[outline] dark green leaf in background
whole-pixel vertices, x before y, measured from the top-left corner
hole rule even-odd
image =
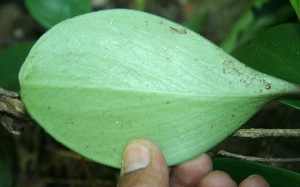
[[[19,91],[19,86],[18,75],[21,65],[24,61],[34,43],[35,42],[23,42],[25,43],[20,43],[7,48],[0,51],[0,67],[1,65],[0,72],[0,87],[4,88],[5,89],[15,91]]]
[[[291,3],[296,13],[299,20],[300,22],[300,0],[290,0]]]
[[[255,69],[270,75],[295,83],[300,84],[300,24],[291,24],[285,24],[274,27],[268,30],[258,37],[251,42],[235,50],[232,54],[234,56],[242,62],[251,67]],[[290,99],[280,101],[300,109],[300,103],[299,98],[288,98]]]
[[[246,178],[250,175],[257,174],[263,176],[269,183],[271,187],[299,187],[300,185],[300,174],[286,170],[257,163],[253,162],[246,161],[234,159],[230,159],[226,158],[227,159],[215,159],[213,160],[214,170],[221,170],[226,172],[238,183],[245,179]]]
[[[149,0],[134,0],[133,3],[133,7],[135,10],[139,10],[144,11],[146,8],[149,2]]]
[[[229,34],[221,44],[220,47],[224,49],[227,52],[231,53],[233,50],[250,41],[255,37],[268,28],[272,26],[280,24],[285,23],[289,20],[293,19],[295,15],[294,11],[290,3],[284,0],[278,0],[274,1],[270,0],[253,0],[251,1],[246,1],[243,6],[244,10],[243,12],[236,21],[233,26]]]
[[[49,28],[58,23],[66,19],[82,14],[86,13],[91,11],[91,7],[90,0],[25,0],[25,4],[28,10],[33,17],[43,26],[47,28]]]
[[[207,12],[200,12],[195,15],[194,16],[194,17],[187,21],[184,25],[185,26],[190,29],[197,33],[199,33],[203,30],[205,23],[205,22],[207,18]]]
[[[12,169],[12,161],[10,151],[7,150],[5,146],[2,145],[4,144],[0,144],[0,186],[7,187],[13,186],[12,185],[13,178]],[[0,142],[3,143],[3,142],[4,141]]]

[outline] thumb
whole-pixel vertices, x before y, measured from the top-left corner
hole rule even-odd
[[[167,165],[163,155],[157,145],[148,140],[144,139],[138,139],[132,141],[125,147],[123,155],[123,161],[120,178],[119,182],[118,187],[136,186],[151,187],[155,186],[160,187],[165,187],[169,186],[169,177]]]

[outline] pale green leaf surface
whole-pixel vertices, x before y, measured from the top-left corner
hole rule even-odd
[[[29,113],[48,133],[67,146],[81,154],[100,163],[120,168],[123,148],[129,140],[136,138],[148,138],[157,143],[165,155],[168,165],[172,165],[182,162],[208,150],[237,129],[267,102],[277,96],[296,91],[297,86],[281,80],[258,72],[245,66],[213,44],[197,34],[177,24],[156,16],[137,11],[119,9],[95,12],[64,21],[54,27],[44,35],[40,39],[32,49],[20,72],[21,94],[22,99]]]

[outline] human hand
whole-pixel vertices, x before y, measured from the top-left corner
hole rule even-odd
[[[255,175],[250,176],[243,181],[238,185],[233,181],[227,173],[220,171],[212,171],[212,163],[211,159],[207,154],[203,154],[191,160],[168,169],[163,155],[157,145],[146,139],[137,139],[129,142],[124,151],[123,158],[123,165],[121,170],[121,174],[118,187],[195,187],[269,187],[268,183],[261,176]]]

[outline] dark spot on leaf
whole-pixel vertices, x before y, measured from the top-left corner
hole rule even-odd
[[[179,34],[187,34],[187,33],[186,29],[179,29],[172,27],[170,27],[171,31],[174,32],[178,33]]]
[[[270,83],[266,83],[265,86],[266,91],[267,90],[271,89],[271,84]]]
[[[166,102],[166,104],[169,104],[171,102]]]

